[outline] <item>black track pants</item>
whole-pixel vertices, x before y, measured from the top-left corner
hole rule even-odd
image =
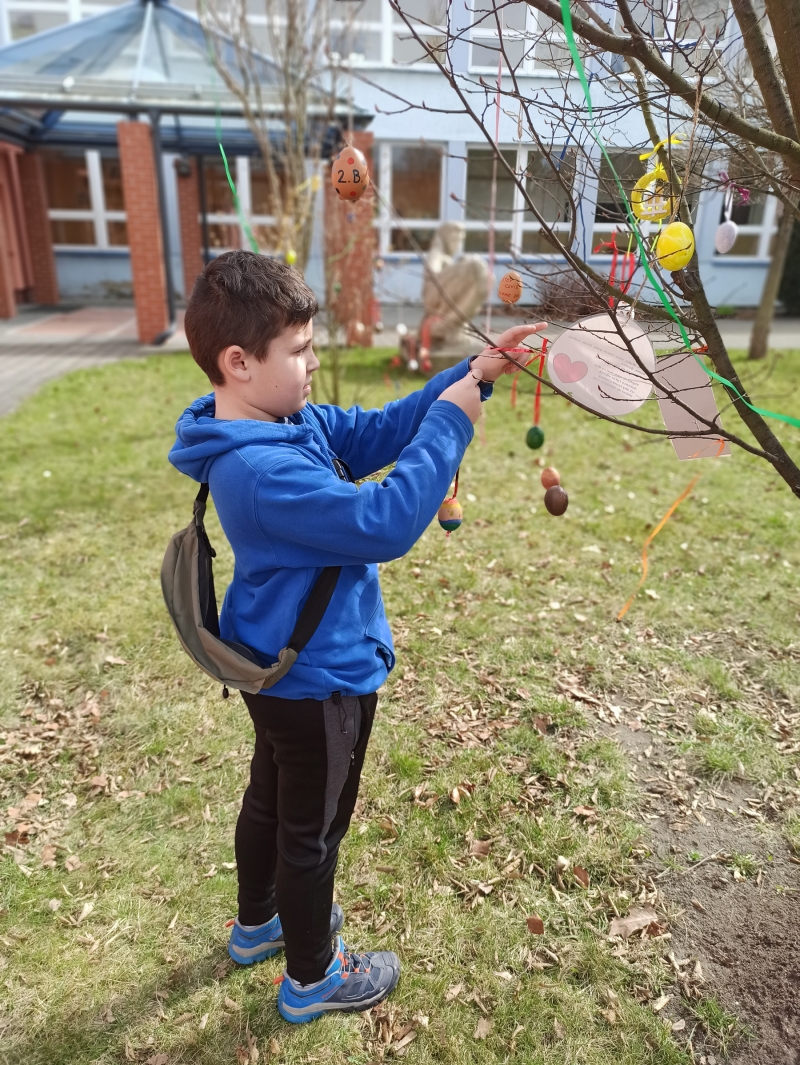
[[[255,725],[256,741],[250,779],[236,827],[235,845],[239,887],[239,921],[246,925],[262,924],[278,912],[283,926],[288,974],[302,984],[320,980],[331,959],[330,918],[339,845],[347,830],[356,801],[365,752],[378,699],[375,693],[356,698],[334,697],[328,700],[292,700],[242,693]]]

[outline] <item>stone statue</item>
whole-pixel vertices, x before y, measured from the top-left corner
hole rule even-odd
[[[487,298],[489,274],[487,264],[480,256],[463,255],[464,226],[457,222],[445,222],[436,231],[427,256],[423,292],[424,319],[420,329],[420,356],[423,361],[427,354],[439,366],[454,363],[467,355],[476,353],[483,345],[467,333],[465,327],[483,306]]]

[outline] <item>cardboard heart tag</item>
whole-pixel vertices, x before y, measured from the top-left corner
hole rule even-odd
[[[621,308],[613,320],[608,313],[591,315],[576,322],[551,344],[548,354],[548,371],[555,384],[593,411],[613,416],[622,416],[632,413],[644,404],[652,390],[649,376],[655,368],[655,355],[649,339],[630,313]]]

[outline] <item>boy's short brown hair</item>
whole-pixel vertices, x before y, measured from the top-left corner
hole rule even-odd
[[[186,309],[184,327],[193,358],[215,386],[224,384],[224,377],[219,367],[219,355],[228,346],[237,345],[260,361],[266,360],[269,344],[289,326],[307,324],[318,312],[317,299],[300,274],[282,261],[244,250],[236,250],[220,255],[211,261],[197,278]]]

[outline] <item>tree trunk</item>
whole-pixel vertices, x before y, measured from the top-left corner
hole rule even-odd
[[[776,302],[781,283],[795,221],[795,214],[784,207],[776,236],[774,248],[752,332],[748,357],[751,361],[766,358],[770,332]]]

